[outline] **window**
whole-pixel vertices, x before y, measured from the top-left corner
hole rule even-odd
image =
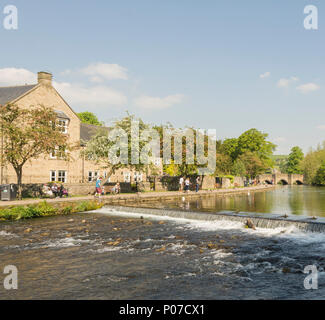
[[[59,119],[57,122],[57,124],[59,128],[59,130],[63,133],[67,133],[68,131],[68,120],[63,119]]]
[[[134,181],[141,182],[142,180],[142,174],[138,173],[140,172],[135,172],[134,175]]]
[[[55,182],[56,180],[56,171],[52,170],[50,172],[50,180],[51,182]]]
[[[66,183],[67,181],[67,172],[62,170],[61,170],[59,171],[58,172],[58,182]]]
[[[63,148],[62,146],[60,147],[56,147],[50,154],[50,158],[53,159],[62,159],[64,158],[66,154],[66,150],[64,146]]]
[[[97,180],[98,174],[98,173],[96,170],[95,172],[89,171],[88,174],[88,182],[94,182],[92,181]]]
[[[125,173],[124,176],[124,182],[130,182],[131,180],[131,174],[129,173]]]

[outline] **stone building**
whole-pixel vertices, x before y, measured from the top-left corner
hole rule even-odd
[[[106,176],[110,169],[103,169],[103,165],[98,165],[94,162],[86,159],[80,154],[83,147],[82,141],[88,141],[94,133],[95,134],[98,127],[81,123],[79,117],[52,85],[52,74],[44,72],[38,72],[38,83],[33,85],[29,85],[9,87],[0,87],[0,105],[11,103],[23,108],[28,108],[34,106],[42,105],[53,108],[57,115],[59,124],[62,128],[63,132],[69,135],[69,139],[70,143],[80,145],[80,149],[72,152],[71,156],[72,160],[68,161],[59,159],[55,153],[38,158],[26,163],[23,169],[23,184],[27,184],[46,183],[52,181],[56,181],[71,184],[89,183],[95,180],[97,176],[102,176],[110,182],[132,182],[136,176],[140,180],[145,180],[146,176],[144,173],[136,172],[126,169],[120,170],[110,177]],[[16,175],[14,170],[10,164],[1,163],[1,184],[10,183],[17,183]],[[161,159],[156,159],[155,161],[159,174],[162,174],[162,164]]]

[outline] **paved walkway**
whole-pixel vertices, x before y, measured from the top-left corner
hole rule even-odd
[[[160,200],[164,198],[175,198],[184,197],[189,198],[207,196],[215,194],[225,195],[229,194],[240,193],[246,193],[252,191],[259,191],[268,190],[273,188],[276,186],[267,185],[265,186],[259,186],[243,188],[225,189],[218,189],[210,191],[202,190],[197,193],[192,191],[186,193],[177,191],[157,192],[134,193],[130,194],[107,195],[101,197],[101,201],[102,201],[108,204],[122,202],[126,203],[128,201],[149,201]],[[86,200],[95,200],[94,196],[80,196],[82,197],[77,197],[49,199],[31,199],[19,201],[0,201],[0,208],[16,206],[24,206],[29,205],[36,204],[45,200],[49,203],[72,202],[78,202]]]

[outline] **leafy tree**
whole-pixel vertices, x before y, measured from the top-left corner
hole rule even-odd
[[[199,168],[204,168],[204,165],[200,166],[197,155],[197,144],[198,132],[194,128],[188,127],[184,129],[176,129],[169,123],[166,125],[156,126],[152,127],[159,132],[160,137],[161,145],[160,145],[161,157],[163,157],[164,140],[164,132],[170,131],[171,135],[181,133],[182,137],[181,142],[181,162],[176,164],[176,153],[175,140],[173,139],[170,140],[171,155],[171,164],[164,164],[164,172],[165,172],[171,175],[180,175],[184,176],[193,175],[198,173]],[[220,147],[221,141],[212,141],[210,137],[205,136],[201,136],[203,141],[204,149],[204,157],[210,156],[212,155],[208,151],[208,145],[212,146],[215,142],[216,148]],[[187,163],[187,150],[193,150],[193,159],[192,163]],[[212,163],[212,159],[209,159],[208,163]]]
[[[239,154],[238,143],[238,139],[236,138],[225,139],[221,147],[222,153],[226,154],[226,155],[230,156],[233,161],[237,158]]]
[[[325,185],[325,161],[323,161],[316,173],[316,175],[314,179],[314,184],[319,185]]]
[[[263,162],[257,154],[250,151],[247,151],[240,156],[239,159],[243,164],[245,167],[246,171],[246,175],[251,178],[255,178],[258,175],[264,172],[267,168]]]
[[[225,175],[229,175],[233,164],[232,159],[228,154],[218,153],[216,155],[216,169],[215,174],[216,176]]]
[[[323,145],[318,147],[316,150],[311,149],[306,155],[301,164],[304,176],[304,180],[306,184],[313,184],[318,170],[320,167],[323,161],[325,161],[325,147],[323,142]]]
[[[221,153],[225,156],[230,157],[232,163],[229,169],[229,164],[226,160],[226,166],[229,172],[235,175],[247,175],[254,177],[259,173],[261,173],[267,169],[273,167],[273,162],[271,157],[276,146],[267,140],[268,134],[260,132],[256,129],[250,129],[242,134],[237,138],[225,139],[221,147]],[[225,169],[223,165],[217,162],[217,167]],[[251,159],[254,163],[249,163]]]
[[[87,144],[84,152],[87,158],[95,161],[99,164],[102,164],[104,168],[109,168],[108,177],[109,177],[119,169],[126,168],[140,172],[146,172],[148,165],[138,160],[139,163],[133,163],[132,158],[132,149],[136,148],[136,142],[131,139],[132,133],[132,122],[138,121],[139,125],[139,133],[140,137],[144,130],[149,129],[149,125],[145,124],[141,119],[137,118],[133,115],[127,114],[127,116],[114,122],[113,126],[111,127],[111,131],[122,129],[126,134],[126,142],[123,142],[123,139],[117,137],[119,141],[113,141],[109,139],[107,129],[99,128],[96,134]],[[126,162],[120,161],[113,163],[110,160],[110,150],[115,147],[117,142],[119,142],[119,150],[116,150],[116,156],[118,157],[122,155],[122,150],[126,150]],[[139,150],[140,152],[147,143],[148,142],[139,139]],[[148,166],[152,167],[152,163]]]
[[[238,159],[234,161],[231,171],[231,174],[235,176],[240,176],[242,177],[246,175],[246,169],[245,165],[243,161],[239,159]]]
[[[172,163],[168,165],[164,165],[164,171],[167,175],[172,176],[180,176],[181,174],[179,168],[179,166],[173,163],[173,160]]]
[[[77,113],[82,123],[99,126],[103,126],[103,122],[100,122],[95,114],[91,112],[86,111],[86,112]]]
[[[237,152],[239,156],[247,152],[255,153],[266,166],[272,166],[273,162],[271,156],[276,147],[276,145],[266,140],[268,134],[259,131],[253,128],[243,133],[238,139],[238,150]]]
[[[16,172],[18,189],[18,199],[22,199],[22,181],[23,167],[29,160],[38,158],[43,155],[46,157],[57,147],[69,149],[68,139],[68,135],[64,134],[59,126],[55,125],[57,120],[57,115],[51,108],[47,108],[43,106],[26,108],[22,108],[12,105],[0,106],[0,114],[1,128],[3,139],[3,149],[2,160],[11,164]]]
[[[303,172],[301,165],[302,161],[304,158],[304,154],[301,148],[297,146],[292,148],[287,161],[286,168],[286,172],[290,174],[302,174]]]

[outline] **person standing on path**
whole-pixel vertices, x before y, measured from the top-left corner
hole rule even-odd
[[[99,199],[100,198],[102,193],[101,186],[101,180],[104,178],[100,177],[96,180],[96,187],[95,198],[98,194]]]
[[[179,182],[179,191],[183,191],[184,185],[184,178],[182,177],[180,177]]]
[[[184,191],[187,193],[189,191],[190,187],[190,179],[188,178],[186,178],[185,182],[185,186]]]
[[[196,192],[198,192],[200,187],[200,177],[199,175],[196,179]]]

